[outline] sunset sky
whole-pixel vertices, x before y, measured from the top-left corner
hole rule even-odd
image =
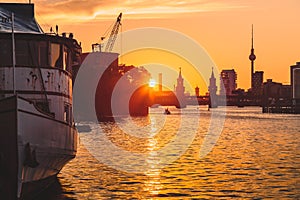
[[[219,70],[234,68],[238,75],[237,81],[238,87],[248,89],[250,85],[250,62],[248,58],[251,46],[251,25],[254,24],[254,45],[256,57],[255,69],[265,71],[264,79],[270,78],[278,82],[289,83],[289,67],[300,60],[300,19],[299,15],[300,1],[296,0],[281,1],[277,0],[268,0],[264,1],[258,0],[247,1],[227,0],[193,0],[185,1],[155,0],[149,1],[141,0],[31,0],[35,5],[36,18],[46,33],[58,23],[60,32],[73,32],[77,40],[81,42],[84,51],[91,51],[91,43],[100,42],[100,38],[115,21],[119,13],[123,12],[122,25],[122,31],[146,27],[158,27],[170,29],[180,32],[192,38],[204,47],[215,63]],[[27,1],[5,1],[26,3]],[[200,89],[202,93],[207,89]]]

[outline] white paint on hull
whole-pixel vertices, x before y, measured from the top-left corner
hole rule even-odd
[[[24,183],[36,181],[56,175],[68,161],[75,157],[76,153],[78,137],[76,129],[63,121],[56,120],[48,115],[40,112],[36,109],[32,103],[19,97],[17,102],[18,146],[19,163],[18,170],[18,188],[19,198],[22,192],[21,188]],[[39,164],[37,167],[33,168],[23,165],[25,158],[25,145],[29,143],[32,150],[35,149],[36,153],[36,159]]]

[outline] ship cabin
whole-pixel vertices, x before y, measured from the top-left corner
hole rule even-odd
[[[73,37],[73,33],[59,35],[57,30],[57,32],[44,33],[34,19],[34,14],[33,4],[0,4],[0,91],[0,100],[16,94],[21,97],[33,103],[38,110],[49,115],[57,120],[66,122],[71,125],[73,123],[72,114],[72,79],[73,69],[78,67],[81,63],[80,59],[81,47]]]

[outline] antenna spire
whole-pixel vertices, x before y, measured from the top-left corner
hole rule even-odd
[[[179,67],[179,77],[182,78],[181,69],[181,67]]]
[[[251,53],[249,57],[249,59],[253,62],[256,58],[256,57],[254,53],[254,38],[253,34],[254,36],[253,25],[252,23],[252,42]]]
[[[253,33],[253,23],[252,26],[252,48],[253,50],[253,45],[254,41],[253,43],[254,38]]]
[[[249,58],[249,59],[251,62],[251,88],[253,88],[254,83],[253,79],[254,69],[254,62],[256,58],[255,54],[254,53],[254,46],[253,42],[254,44],[253,40],[254,36],[253,38],[253,23],[252,25],[252,43],[251,52]]]

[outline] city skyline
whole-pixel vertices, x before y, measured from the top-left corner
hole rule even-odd
[[[250,88],[250,76],[249,72],[251,66],[248,58],[251,45],[251,25],[254,24],[254,40],[256,60],[255,65],[256,70],[265,72],[264,77],[271,78],[275,81],[289,84],[289,66],[299,61],[299,56],[297,48],[300,44],[299,36],[300,29],[297,25],[297,9],[300,5],[300,2],[291,0],[283,3],[277,1],[269,2],[254,1],[248,2],[224,1],[194,1],[173,3],[169,1],[159,1],[159,7],[157,2],[148,2],[144,1],[130,2],[115,1],[105,2],[84,1],[84,3],[71,1],[32,1],[36,8],[37,20],[46,33],[52,27],[58,23],[60,32],[73,32],[76,38],[82,42],[83,51],[91,51],[91,44],[99,41],[103,34],[115,20],[119,12],[123,12],[122,32],[133,29],[152,26],[170,29],[180,32],[192,38],[206,49],[208,53],[217,65],[208,67],[217,67],[219,72],[223,69],[230,69],[234,68],[239,76],[237,83],[238,87],[247,89]],[[9,0],[8,2],[16,2],[25,3],[29,1],[13,1]],[[200,84],[193,80],[193,87]],[[135,64],[133,59],[126,64]]]
[[[168,0],[126,0],[95,1],[89,0],[24,0],[19,3],[0,3],[0,77],[0,199],[199,199],[298,199],[300,178],[297,168],[300,161],[299,153],[300,119],[300,91],[299,30],[297,14],[296,0],[284,4],[276,1],[259,3],[255,0],[250,3],[233,0],[183,0],[172,2]]]

